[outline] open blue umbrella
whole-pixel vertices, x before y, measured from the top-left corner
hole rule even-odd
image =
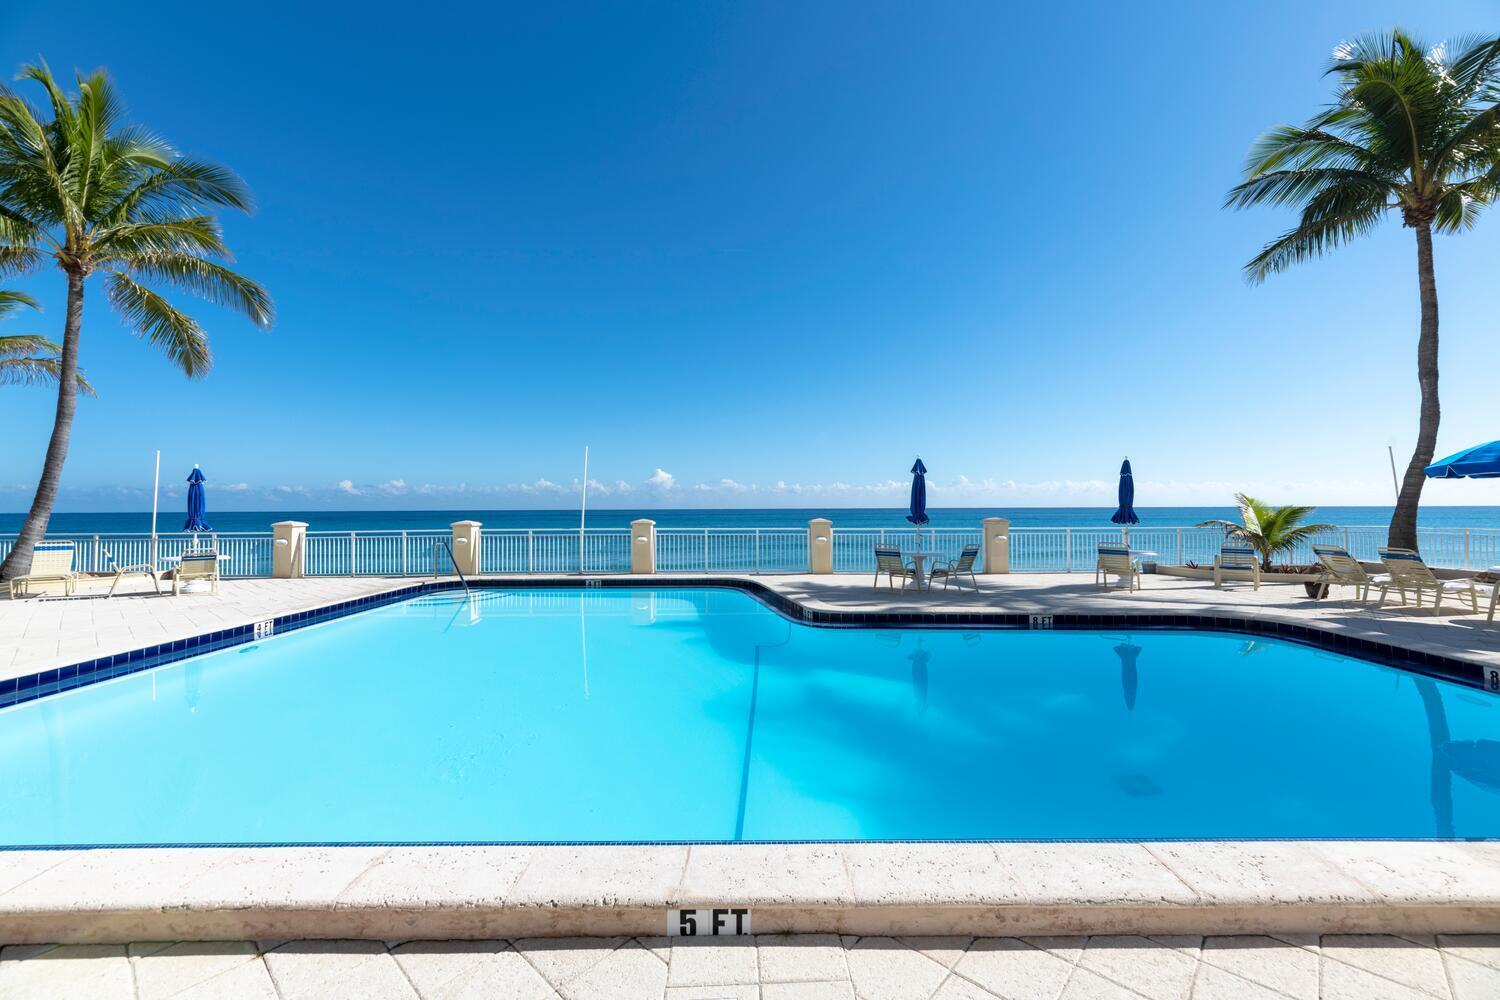
[[[214,530],[204,520],[206,513],[206,500],[203,485],[205,478],[196,464],[187,481],[189,485],[187,500],[187,517],[183,530],[187,532],[210,532]]]
[[[1118,508],[1110,519],[1112,523],[1123,525],[1137,524],[1140,520],[1133,507],[1134,493],[1133,476],[1130,462],[1127,457],[1122,463],[1118,489]]]
[[[1453,454],[1425,468],[1427,478],[1500,478],[1500,441],[1493,441]]]
[[[930,522],[926,512],[926,497],[925,480],[926,468],[919,456],[911,470],[913,477],[910,497],[909,512],[906,518],[909,522],[917,526],[917,543],[920,548],[920,526]]]

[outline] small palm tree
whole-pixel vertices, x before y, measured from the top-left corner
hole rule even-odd
[[[1274,555],[1290,551],[1300,544],[1309,541],[1320,532],[1334,528],[1331,524],[1301,524],[1316,509],[1311,506],[1286,506],[1274,507],[1240,492],[1234,496],[1240,511],[1241,524],[1217,518],[1199,523],[1198,527],[1222,528],[1228,536],[1252,546],[1260,556],[1263,570],[1270,571]]]
[[[20,335],[0,336],[0,385],[55,384],[60,370],[59,347],[54,343],[37,335],[24,334]],[[22,306],[36,307],[35,301],[28,296],[16,291],[0,290],[0,320],[5,318]],[[77,377],[79,391],[91,396],[96,394],[80,372]]]
[[[273,316],[270,298],[260,285],[225,266],[229,256],[213,208],[250,209],[250,198],[241,181],[225,168],[182,156],[147,130],[121,122],[121,103],[104,71],[78,76],[76,94],[64,94],[45,65],[24,67],[19,78],[41,85],[51,109],[46,119],[17,93],[0,87],[0,272],[26,273],[50,259],[65,276],[67,293],[64,327],[56,368],[58,400],[52,432],[34,499],[13,549],[0,569],[0,579],[29,570],[33,547],[43,537],[57,494],[75,415],[82,315],[86,281],[100,275],[107,299],[129,327],[160,350],[189,377],[203,376],[212,364],[207,335],[197,322],[149,285],[165,285],[241,312],[258,326],[268,327]]]
[[[1231,191],[1226,205],[1240,208],[1265,204],[1300,208],[1299,224],[1267,245],[1245,267],[1253,283],[1371,231],[1388,212],[1396,212],[1415,235],[1420,306],[1417,370],[1421,401],[1417,442],[1404,476],[1389,531],[1390,545],[1415,548],[1417,512],[1427,467],[1433,460],[1440,417],[1438,390],[1438,305],[1433,262],[1432,230],[1453,234],[1473,227],[1481,210],[1500,193],[1500,38],[1464,41],[1450,50],[1445,44],[1430,48],[1400,30],[1339,45],[1329,72],[1338,82],[1332,106],[1303,126],[1281,125],[1262,136],[1252,148],[1246,168],[1247,179]]]

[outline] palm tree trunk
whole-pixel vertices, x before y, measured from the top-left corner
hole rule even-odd
[[[1419,431],[1416,445],[1403,479],[1388,533],[1388,542],[1392,547],[1417,548],[1417,517],[1419,501],[1425,481],[1425,467],[1433,461],[1440,418],[1438,387],[1438,347],[1439,313],[1434,271],[1431,225],[1415,226],[1421,312],[1421,324],[1417,355],[1418,379],[1421,393]]]
[[[16,543],[0,568],[0,579],[9,579],[30,571],[34,546],[44,537],[60,484],[60,480],[69,445],[77,398],[78,351],[83,301],[83,274],[69,272],[65,325],[58,378],[58,398],[54,422],[41,476],[31,506]]]

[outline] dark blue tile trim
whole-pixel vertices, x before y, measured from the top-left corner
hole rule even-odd
[[[1290,641],[1480,689],[1500,692],[1500,670],[1468,661],[1292,623],[1221,615],[1097,614],[1053,614],[1054,630],[1163,630],[1228,632]],[[998,612],[887,612],[837,611],[807,608],[756,580],[714,578],[650,578],[622,575],[593,578],[483,579],[470,582],[471,588],[490,590],[581,589],[586,585],[608,588],[695,589],[710,587],[742,591],[792,621],[812,627],[851,628],[926,628],[980,630],[1029,629],[1030,614]],[[244,625],[0,681],[0,708],[256,640],[251,625]],[[462,589],[455,580],[418,583],[312,610],[274,617],[275,635],[428,594]]]

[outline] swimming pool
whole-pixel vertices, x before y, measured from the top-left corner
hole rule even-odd
[[[815,628],[789,620],[738,589],[626,588],[439,592],[0,710],[0,845],[415,842],[1474,837],[1500,836],[1500,700],[1482,691],[1282,641],[1217,633]]]

